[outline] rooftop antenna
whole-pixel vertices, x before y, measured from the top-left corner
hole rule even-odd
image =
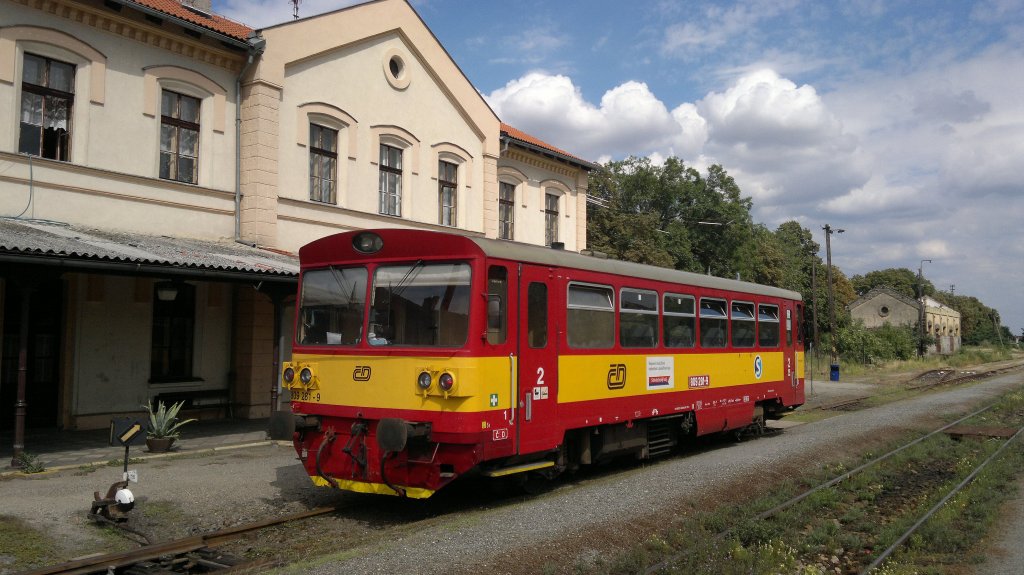
[[[299,5],[301,1],[302,0],[289,0],[289,2],[293,4],[293,19],[298,19],[299,17]]]

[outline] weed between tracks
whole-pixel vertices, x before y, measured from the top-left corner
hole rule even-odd
[[[574,566],[575,574],[676,573],[766,574],[786,573],[813,574],[860,572],[1002,444],[1002,440],[967,438],[957,441],[941,433],[827,489],[820,490],[799,503],[764,520],[750,519],[813,486],[848,471],[842,467],[827,467],[802,480],[785,482],[768,497],[729,505],[706,512],[697,511],[663,532],[607,561],[601,559]],[[981,563],[983,555],[978,543],[984,540],[999,517],[1000,506],[1016,492],[1016,477],[1024,467],[1024,451],[1018,444],[1004,451],[973,482],[924,523],[876,573],[890,575],[963,573],[966,565]],[[1024,391],[1005,396],[999,406],[968,422],[977,425],[1020,426],[1024,417]],[[876,457],[877,453],[864,455],[864,462]],[[557,567],[548,564],[546,568],[556,573]]]

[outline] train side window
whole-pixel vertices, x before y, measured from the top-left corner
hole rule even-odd
[[[732,344],[735,347],[753,347],[755,342],[755,327],[754,304],[747,302],[741,302],[733,301],[731,305],[730,318],[731,322]]]
[[[571,283],[568,287],[567,316],[567,334],[569,346],[575,348],[611,348],[615,342],[614,327],[615,312],[614,303],[614,290],[608,286]]]
[[[696,329],[695,301],[693,296],[665,293],[663,300],[663,328],[666,348],[692,348],[695,343],[694,337]]]
[[[779,315],[778,306],[765,304],[758,305],[758,345],[761,347],[778,347],[780,339],[779,326]]]
[[[493,345],[505,343],[507,334],[507,269],[502,266],[490,266],[488,273],[487,322],[487,342]]]
[[[624,347],[655,347],[658,342],[658,295],[656,291],[628,289],[621,289],[620,294],[619,336],[620,344]]]
[[[785,327],[786,335],[786,346],[788,347],[792,346],[792,309],[786,309],[786,323]]]
[[[728,316],[726,312],[726,300],[701,298],[699,314],[700,344],[702,348],[725,348],[727,340],[727,326]]]
[[[548,319],[548,300],[546,283],[532,282],[528,288],[528,316],[527,320],[528,338],[528,345],[532,348],[542,348],[547,345]]]

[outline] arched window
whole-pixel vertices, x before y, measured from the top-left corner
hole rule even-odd
[[[379,214],[401,217],[403,210],[403,194],[407,189],[406,182],[411,181],[408,174],[417,175],[418,169],[419,141],[407,131],[394,126],[376,126],[371,128],[378,150],[378,170]]]

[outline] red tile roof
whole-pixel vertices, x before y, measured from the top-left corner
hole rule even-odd
[[[244,41],[254,30],[245,25],[212,13],[206,16],[199,12],[188,9],[177,0],[126,0],[127,5],[136,4],[150,8],[171,16],[211,30],[236,39]]]
[[[547,143],[507,124],[501,122],[501,130],[502,134],[530,145],[541,148],[560,156],[564,159],[588,169],[593,168],[593,164],[576,156]]]

